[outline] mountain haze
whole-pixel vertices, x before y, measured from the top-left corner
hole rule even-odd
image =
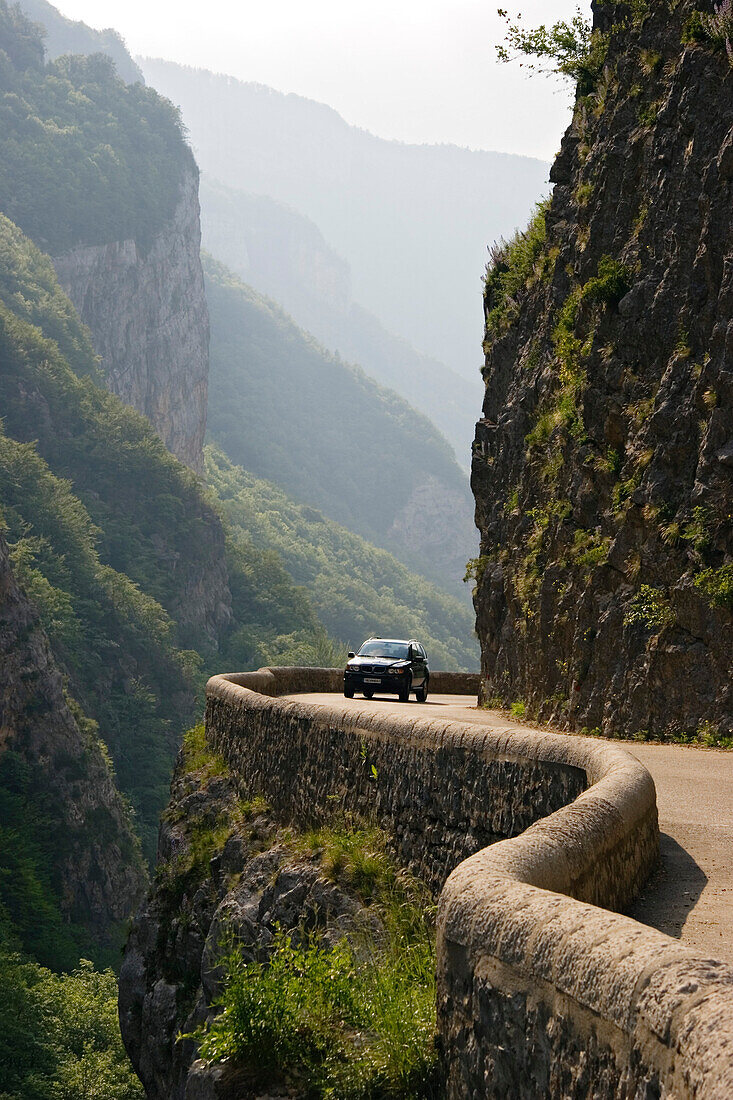
[[[488,243],[525,222],[527,210],[546,188],[547,165],[529,158],[443,146],[419,146],[387,141],[349,125],[331,108],[299,96],[160,60],[138,59],[147,81],[180,106],[201,170],[226,185],[288,204],[317,224],[329,246],[350,263],[355,301],[378,318],[386,328],[464,376],[472,379],[480,368],[482,331],[481,284]]]
[[[46,58],[50,61],[67,54],[89,55],[95,53],[102,53],[110,57],[114,63],[119,76],[128,83],[144,82],[143,74],[130,55],[120,34],[113,29],[95,30],[84,23],[66,18],[46,0],[19,0],[20,9],[34,22],[43,26],[45,30],[44,43]]]
[[[209,433],[232,460],[259,477],[278,483],[290,496],[324,510],[329,517],[393,552],[409,566],[463,598],[462,578],[466,562],[475,552],[470,492],[448,444],[432,424],[392,391],[381,388],[362,371],[326,351],[273,303],[263,298],[211,258],[205,258],[206,289],[211,319],[211,370],[209,384]]]
[[[472,380],[460,375],[432,357],[415,350],[408,341],[387,331],[378,318],[353,300],[351,270],[346,260],[329,247],[317,226],[293,208],[266,197],[235,190],[205,176],[201,179],[202,242],[205,249],[258,291],[271,298],[326,347],[361,366],[375,381],[398,392],[415,408],[429,417],[450,442],[462,467],[468,465],[476,409],[482,390],[479,373]]]

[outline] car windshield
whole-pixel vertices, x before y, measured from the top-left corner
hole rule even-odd
[[[359,656],[379,658],[380,657],[396,659],[407,659],[409,646],[406,642],[376,640],[364,643],[359,651]]]

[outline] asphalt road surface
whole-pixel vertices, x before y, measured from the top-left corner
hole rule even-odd
[[[674,937],[701,953],[733,963],[733,752],[691,747],[613,741],[625,748],[648,768],[656,784],[661,834],[661,862],[629,915]],[[465,696],[430,696],[424,705],[412,699],[408,705],[387,696],[368,701],[360,697],[351,700],[332,694],[308,694],[291,697],[300,701],[324,705],[337,702],[356,711],[374,711],[476,723],[498,730],[529,728],[498,711],[478,709],[473,699]]]

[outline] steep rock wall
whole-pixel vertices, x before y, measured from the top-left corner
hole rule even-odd
[[[95,349],[101,357],[107,386],[124,401],[146,415],[173,454],[199,473],[203,466],[202,449],[206,423],[209,326],[200,256],[200,230],[197,171],[185,174],[180,197],[172,219],[161,231],[146,253],[132,239],[92,247],[82,246],[53,260],[58,277],[81,317],[91,330]]]
[[[0,762],[8,751],[16,754],[31,775],[31,787],[51,822],[52,834],[43,838],[44,847],[55,859],[54,876],[62,911],[67,920],[86,928],[99,943],[114,943],[115,928],[129,916],[139,901],[147,879],[128,815],[98,743],[91,735],[81,730],[65,699],[61,674],[55,664],[37,614],[13,576],[6,542],[0,533]]]
[[[555,187],[546,217],[546,239],[523,264],[505,248],[487,282],[486,397],[474,444],[472,479],[482,546],[475,600],[485,697],[524,698],[543,717],[581,727],[676,737],[733,730],[733,528],[730,521],[733,482],[733,72],[723,43],[691,39],[692,2],[674,5],[597,5],[595,27],[609,37],[607,57],[592,92],[580,96],[551,176]]]

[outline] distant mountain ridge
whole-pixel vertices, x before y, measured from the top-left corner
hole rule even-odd
[[[201,178],[202,246],[255,289],[278,302],[293,319],[327,347],[362,366],[377,382],[396,391],[418,410],[427,415],[449,440],[462,467],[469,464],[476,409],[480,404],[483,388],[478,371],[472,380],[462,376],[434,358],[417,351],[408,341],[387,331],[378,318],[353,300],[351,271],[348,262],[329,247],[317,225],[293,208],[265,196],[238,191],[205,176]]]
[[[384,140],[350,125],[331,108],[296,95],[156,59],[138,58],[147,81],[181,108],[202,171],[226,185],[287,203],[317,224],[329,246],[348,261],[352,271],[354,300],[419,350],[447,364],[454,371],[470,378],[479,374],[483,328],[481,285],[488,243],[524,223],[527,210],[543,195],[549,166],[531,158],[446,146],[410,145]]]
[[[52,60],[65,54],[82,54],[103,53],[113,60],[119,76],[127,83],[144,82],[143,74],[131,56],[120,34],[113,29],[96,30],[84,23],[66,18],[46,0],[19,0],[20,9],[36,23],[42,25],[46,31],[44,43],[47,60]]]

